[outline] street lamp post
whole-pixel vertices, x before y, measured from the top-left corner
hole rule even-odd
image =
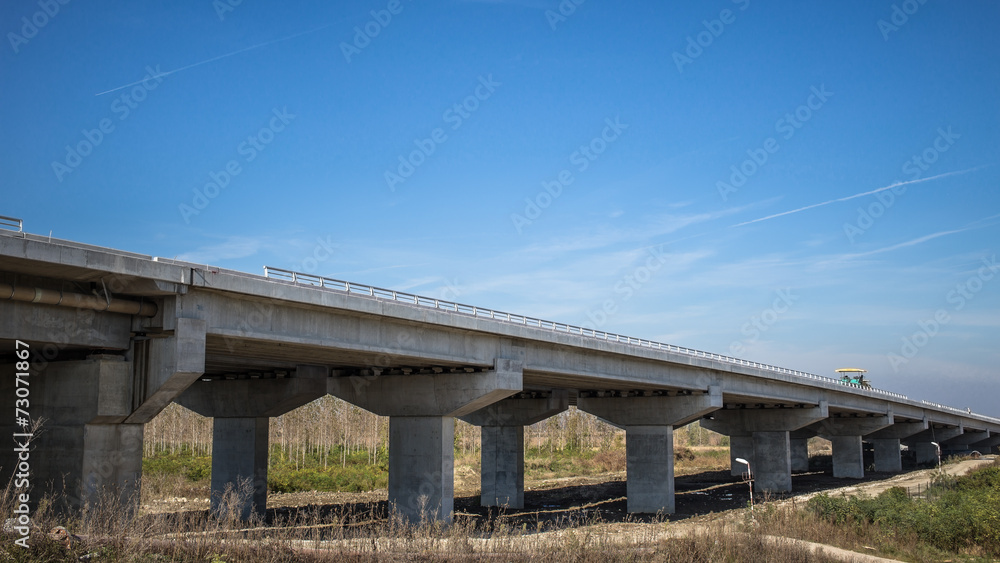
[[[753,509],[753,491],[752,474],[750,464],[748,461],[742,458],[736,458],[735,460],[736,462],[747,466],[747,470],[748,482],[750,494],[750,504],[751,512]]]
[[[932,442],[930,443],[936,447],[937,461],[937,467],[940,468],[941,464],[941,450],[940,445],[936,442]]]

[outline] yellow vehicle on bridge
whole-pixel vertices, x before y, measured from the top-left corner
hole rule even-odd
[[[841,368],[834,371],[841,374],[841,383],[870,389],[872,387],[869,380],[864,375],[868,371],[860,368]]]

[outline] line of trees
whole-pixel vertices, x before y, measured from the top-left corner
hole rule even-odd
[[[349,455],[365,452],[370,463],[375,464],[379,452],[388,448],[388,418],[378,416],[337,398],[327,395],[270,421],[270,445],[277,446],[282,456],[299,466],[308,457],[320,459],[324,467],[333,464],[346,465]],[[572,407],[567,411],[525,428],[525,443],[527,448],[557,452],[593,449],[606,450],[621,446],[624,442],[624,431],[608,424],[589,414]],[[191,453],[202,456],[211,454],[212,440],[212,419],[201,416],[176,404],[172,404],[145,427],[144,453],[148,458],[157,454]],[[697,422],[674,431],[675,446],[711,446],[728,445],[723,436],[701,428]],[[456,419],[455,434],[456,453],[463,455],[477,455],[481,445],[479,428]]]

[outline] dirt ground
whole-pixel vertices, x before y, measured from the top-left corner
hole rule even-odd
[[[713,470],[675,477],[676,513],[669,515],[628,515],[626,508],[626,484],[624,471],[583,477],[540,480],[526,483],[524,509],[504,511],[505,519],[512,525],[526,524],[530,527],[561,528],[569,525],[599,522],[603,524],[649,522],[654,520],[675,522],[712,520],[729,511],[746,507],[749,500],[749,487],[741,478],[731,476],[728,470]],[[362,493],[305,492],[286,494],[270,494],[266,522],[277,525],[304,513],[341,515],[345,522],[361,522],[381,519],[388,512],[387,495],[385,489]],[[874,495],[890,487],[901,486],[916,492],[930,482],[932,469],[912,470],[901,474],[869,473],[862,480],[835,479],[822,458],[815,459],[813,471],[793,475],[793,493],[764,497],[755,494],[755,502],[803,501],[820,492],[854,494],[861,491]],[[484,523],[497,515],[497,509],[481,507],[477,490],[456,491],[454,507],[456,514]],[[166,499],[144,504],[147,513],[184,512],[206,512],[209,506],[207,497]],[[991,460],[971,461],[945,465],[946,472],[960,474]]]

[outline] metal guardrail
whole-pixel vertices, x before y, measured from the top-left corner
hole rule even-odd
[[[23,234],[23,221],[17,218],[2,216],[0,216],[0,228],[7,230],[14,230],[14,227],[16,227],[16,231]]]
[[[561,323],[432,298],[340,280],[264,266],[264,278],[344,292],[348,294],[384,299],[466,315],[534,327],[547,330],[636,346],[678,353],[694,357],[705,358],[719,361],[807,379],[844,385],[840,380],[799,371],[683,347]],[[909,401],[905,395],[884,390],[847,384],[861,391]]]
[[[932,402],[924,400],[920,400],[922,404],[930,406],[940,410],[949,411],[966,417],[973,415],[980,419],[987,420],[996,423],[1000,423],[1000,418],[991,417],[989,416],[976,414],[968,410],[964,410],[953,407]]]

